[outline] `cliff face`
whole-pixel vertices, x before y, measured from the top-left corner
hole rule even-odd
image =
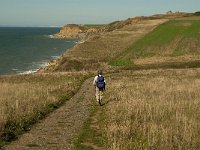
[[[81,39],[86,37],[87,36],[91,34],[99,32],[96,30],[98,29],[86,27],[81,25],[73,24],[69,24],[61,28],[60,32],[54,35],[54,37],[59,38],[81,38]]]
[[[70,25],[67,25],[61,28],[60,32],[54,35],[55,37],[60,38],[77,38],[78,34],[82,32],[84,32],[85,29],[82,27],[78,25],[72,24],[68,24]]]

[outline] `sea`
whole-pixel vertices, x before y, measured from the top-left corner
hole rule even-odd
[[[74,39],[61,39],[53,38],[52,35],[60,31],[60,28],[56,27],[0,27],[0,75],[17,74],[26,74],[36,72],[39,68],[47,66],[49,61],[53,60],[59,57],[66,51],[74,46],[78,41]]]

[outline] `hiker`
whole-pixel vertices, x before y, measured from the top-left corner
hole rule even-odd
[[[102,100],[103,96],[103,92],[105,89],[106,81],[104,75],[103,77],[103,73],[102,70],[99,70],[98,73],[97,77],[96,75],[93,82],[94,88],[95,86],[96,96],[95,94],[97,102],[101,105]]]

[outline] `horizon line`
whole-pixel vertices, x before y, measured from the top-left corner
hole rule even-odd
[[[37,28],[35,27],[42,28],[48,27],[51,28],[49,27],[56,28],[60,28],[63,26],[38,26],[40,25],[36,26],[32,25],[34,26],[29,25],[25,26],[27,25],[20,25],[22,26],[18,25],[0,25],[0,27],[24,27]]]

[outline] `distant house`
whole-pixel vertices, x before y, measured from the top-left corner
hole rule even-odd
[[[171,11],[166,12],[167,15],[170,15],[174,13]]]

